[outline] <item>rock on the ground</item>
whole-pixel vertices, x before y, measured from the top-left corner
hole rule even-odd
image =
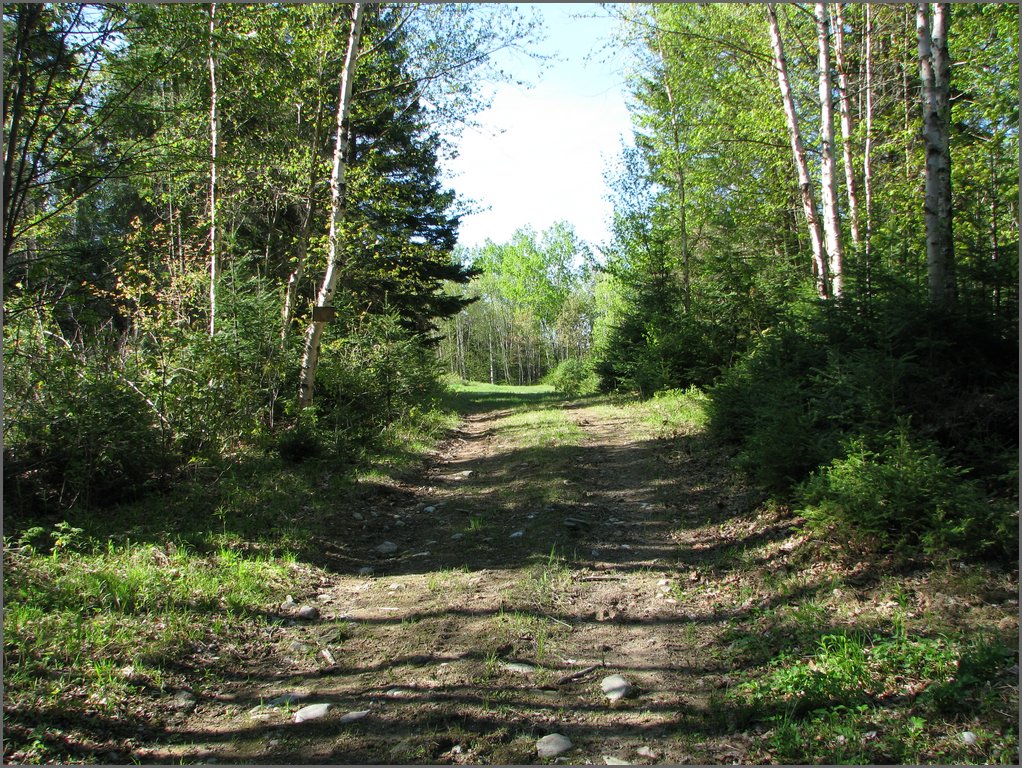
[[[303,605],[298,611],[298,617],[303,619],[312,620],[319,618],[320,613],[316,607],[309,605]]]
[[[967,745],[972,746],[976,744],[978,740],[976,734],[971,731],[965,731],[960,734],[961,740]]]
[[[396,553],[399,547],[395,543],[388,540],[383,542],[375,548],[376,552],[382,555],[386,555]]]
[[[636,753],[641,756],[649,758],[654,759],[658,758],[658,754],[654,750],[648,746],[644,745],[636,749]]]
[[[601,687],[607,697],[611,701],[616,701],[627,697],[631,691],[631,684],[625,678],[616,674],[605,677],[601,683]]]
[[[173,695],[172,703],[173,709],[183,712],[189,712],[195,709],[197,704],[196,697],[191,692],[184,690],[180,690]]]
[[[510,538],[520,538],[524,536],[525,532],[524,530],[517,530],[510,535]]]
[[[294,716],[294,722],[299,723],[319,719],[325,716],[332,706],[330,703],[319,703],[305,706],[297,711]]]
[[[526,674],[532,673],[537,669],[533,666],[528,664],[517,662],[501,662],[500,667],[506,670],[517,673]]]
[[[542,758],[556,757],[571,749],[572,743],[568,738],[560,734],[554,733],[543,737],[538,740],[536,744],[537,755]]]
[[[623,759],[612,756],[604,756],[603,759],[605,764],[610,765],[631,765],[632,763]]]
[[[341,723],[347,723],[356,721],[364,718],[371,712],[368,710],[362,710],[360,711],[355,711],[349,712],[342,716],[339,721]]]

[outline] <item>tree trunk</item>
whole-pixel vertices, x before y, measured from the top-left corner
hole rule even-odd
[[[947,34],[951,9],[948,3],[935,3],[931,31],[928,4],[922,3],[917,7],[917,31],[923,106],[923,131],[926,148],[925,197],[925,212],[927,252],[927,281],[931,303],[940,305],[952,303],[955,293],[950,160],[949,143],[950,113],[949,95],[950,63],[948,55]]]
[[[220,270],[218,246],[217,211],[217,203],[219,132],[218,91],[217,87],[214,36],[217,4],[212,2],[209,7],[209,40],[208,61],[210,80],[210,188],[209,196],[210,218],[209,242],[210,279],[209,298],[210,302],[209,325],[210,336],[215,335],[216,319],[216,290]]]
[[[815,5],[818,45],[819,92],[821,110],[821,195],[826,249],[829,259],[828,267],[831,295],[840,298],[843,288],[843,249],[840,229],[841,225],[837,204],[836,162],[832,89],[829,42],[830,28],[826,3],[820,1]]]
[[[873,209],[872,188],[873,108],[874,89],[873,78],[873,18],[870,6],[867,2],[864,6],[865,20],[865,141],[863,163],[863,182],[865,198],[865,232],[864,251],[867,294],[871,289],[872,263],[871,243],[873,226],[872,215]]]
[[[337,117],[337,124],[331,181],[331,213],[329,231],[328,265],[316,303],[320,306],[328,305],[332,299],[341,268],[339,241],[339,232],[343,219],[343,212],[349,116],[354,73],[360,40],[364,9],[364,3],[354,3],[348,46],[340,84]],[[298,405],[301,410],[310,405],[313,398],[316,371],[320,352],[320,341],[325,321],[313,319],[307,331],[301,366],[299,398]]]
[[[4,147],[4,169],[2,185],[4,212],[3,263],[5,270],[16,238],[17,226],[25,204],[27,184],[21,169],[16,168],[19,144],[24,143],[21,125],[26,115],[25,103],[31,88],[29,66],[29,40],[34,35],[44,8],[42,4],[19,6],[13,50],[7,52],[11,66],[10,83],[15,83],[15,88],[5,87],[3,95],[3,114],[8,123]]]
[[[825,299],[830,295],[827,265],[823,253],[822,240],[806,155],[799,128],[787,72],[787,67],[774,4],[767,2],[767,7],[774,62],[786,117],[788,130],[798,177],[801,200],[808,227],[813,256],[814,273],[816,278],[818,296]]]
[[[844,27],[843,4],[838,2],[834,7],[835,11],[834,40],[835,59],[838,78],[840,123],[842,134],[842,147],[848,205],[850,232],[853,244],[857,250],[861,243],[858,209],[858,198],[852,154],[852,126],[848,75],[844,44]]]

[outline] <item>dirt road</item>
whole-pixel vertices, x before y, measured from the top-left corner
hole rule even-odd
[[[789,529],[749,516],[756,500],[735,484],[721,461],[707,454],[696,431],[658,417],[655,408],[541,403],[469,416],[441,447],[420,476],[400,482],[366,480],[356,498],[337,500],[336,540],[322,542],[329,568],[317,571],[306,592],[267,610],[285,619],[265,627],[225,674],[221,664],[184,696],[163,742],[135,755],[144,762],[517,763],[551,762],[537,754],[537,739],[557,732],[572,742],[560,760],[575,763],[748,763],[760,734],[739,730],[718,698],[735,669],[728,632],[757,599],[722,563],[729,544],[754,537],[763,544],[790,547]],[[626,697],[611,702],[600,683],[610,675],[621,675],[629,687]],[[300,711],[318,716],[296,723]]]

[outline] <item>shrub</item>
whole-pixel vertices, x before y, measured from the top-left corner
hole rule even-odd
[[[158,414],[118,362],[103,350],[75,351],[63,345],[42,342],[31,358],[8,356],[9,387],[5,400],[4,499],[14,507],[8,512],[55,511],[76,504],[108,504],[134,497],[159,481],[172,460]],[[30,363],[30,370],[20,369]]]
[[[550,381],[555,390],[560,394],[573,398],[594,393],[597,387],[597,379],[589,362],[578,359],[572,358],[560,362],[551,374]]]
[[[1017,523],[1007,506],[988,503],[978,485],[965,479],[965,470],[947,464],[939,455],[933,443],[911,438],[905,426],[887,434],[873,447],[866,438],[856,438],[846,442],[844,454],[816,472],[799,490],[805,516],[818,527],[835,525],[854,534],[864,534],[892,547],[919,546],[932,555],[951,548],[1002,554],[1015,548],[1012,532],[1017,532]]]

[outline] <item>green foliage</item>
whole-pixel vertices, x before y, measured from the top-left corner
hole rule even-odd
[[[996,713],[1001,704],[990,683],[1002,676],[1018,655],[1010,647],[984,639],[955,641],[947,638],[911,637],[898,631],[891,637],[871,637],[863,634],[827,634],[820,637],[814,652],[808,659],[785,653],[773,660],[765,674],[735,687],[727,697],[751,716],[772,724],[767,738],[772,759],[781,763],[813,761],[832,764],[860,764],[941,762],[971,762],[976,759],[958,737],[958,730],[948,734],[940,727],[945,715],[954,713],[981,718],[991,729],[1012,726]],[[989,737],[982,739],[992,758],[1010,758],[1018,737],[1007,736],[996,741]],[[891,707],[888,701],[910,687],[921,692],[909,714]],[[977,659],[983,663],[982,673],[972,675]],[[923,753],[933,756],[928,760],[920,760]],[[949,695],[961,697],[954,703]]]
[[[921,546],[928,554],[940,554],[952,549],[973,553],[992,552],[1002,555],[1013,553],[1017,547],[1017,517],[1007,505],[990,503],[978,485],[965,479],[963,470],[949,466],[939,456],[934,444],[914,443],[907,430],[903,427],[879,437],[877,449],[871,449],[864,438],[851,439],[844,447],[844,455],[822,468],[798,490],[804,514],[811,522],[824,527],[835,524],[854,533],[877,539],[888,546]]]
[[[437,404],[442,392],[436,353],[418,337],[403,329],[397,316],[368,316],[361,325],[324,342],[323,353],[317,378],[317,399],[318,423],[322,434],[332,430],[334,443],[341,452],[356,450],[375,444],[388,425],[417,410],[427,410]]]
[[[564,396],[573,398],[594,393],[597,387],[597,380],[588,361],[572,358],[560,362],[550,376],[550,382],[556,391]]]
[[[174,460],[156,410],[131,379],[131,371],[102,347],[78,350],[24,328],[16,330],[8,325],[5,336],[5,374],[4,485],[9,515],[20,516],[33,512],[58,510],[74,504],[106,504],[130,498],[156,486]]]
[[[819,513],[861,522],[863,531],[875,533],[911,520],[925,528],[917,542],[935,548],[946,542],[1011,549],[1011,518],[1005,510],[1016,494],[1018,352],[1013,329],[999,326],[983,314],[962,310],[957,314],[938,313],[908,296],[884,302],[856,302],[793,308],[783,322],[760,337],[753,349],[712,388],[710,429],[719,437],[739,445],[739,463],[757,482],[776,493],[787,494],[822,466],[809,496],[820,504]],[[985,494],[1005,501],[989,504],[979,499]]]

